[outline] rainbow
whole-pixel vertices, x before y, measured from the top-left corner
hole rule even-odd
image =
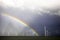
[[[26,23],[16,17],[10,15],[6,13],[0,15],[5,16],[6,16],[12,19],[13,19],[18,22],[24,25],[26,26],[24,27],[28,27],[31,28],[32,31],[36,33],[37,37],[38,35],[38,33]]]

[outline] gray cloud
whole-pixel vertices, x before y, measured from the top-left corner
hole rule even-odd
[[[42,4],[39,3],[40,1],[39,0],[38,1],[36,0],[35,1],[33,0],[33,1],[32,0],[31,1],[27,0],[25,1],[25,5],[20,7],[14,7],[14,6],[12,6],[11,5],[9,6],[9,5],[6,5],[1,3],[1,5],[0,5],[0,14],[5,14],[5,13],[18,18],[18,19],[20,19],[24,21],[29,25],[32,26],[33,29],[35,27],[36,28],[37,27],[37,28],[42,28],[40,27],[40,23],[42,23],[43,22],[44,25],[44,21],[46,25],[46,22],[47,22],[47,25],[51,24],[51,20],[54,25],[54,22],[55,22],[56,25],[57,21],[56,22],[52,20],[54,20],[55,16],[52,15],[59,15],[60,18],[60,3],[58,1],[60,0],[56,0],[52,2],[52,4],[50,4],[50,2],[48,3],[48,1],[46,0],[45,2],[44,0],[42,1]],[[41,29],[41,31],[40,32],[42,32],[41,35],[43,35],[44,32],[42,32],[43,31],[43,29]],[[54,4],[53,2],[56,2],[57,1],[58,3],[56,3]],[[50,18],[51,19],[50,22],[49,22],[49,20],[48,20]],[[47,17],[45,15],[49,14]],[[58,21],[59,21],[59,18],[57,17],[56,19],[58,18]],[[32,1],[32,3],[31,2]],[[47,3],[46,2],[47,1]],[[34,3],[32,4],[32,3]],[[55,5],[55,4],[57,4]],[[17,6],[15,5],[15,6]],[[46,20],[47,19],[47,21]],[[39,21],[41,21],[39,22]],[[50,23],[48,24],[48,23]],[[59,25],[57,24],[57,25]],[[28,2],[27,1],[28,1]],[[44,1],[44,2],[43,1]],[[26,2],[27,2],[27,3]],[[8,3],[7,3],[8,4]],[[45,4],[44,3],[45,3]],[[50,4],[50,5],[49,5]],[[53,4],[53,5],[52,4]],[[49,16],[49,17],[48,16]],[[51,17],[52,16],[52,17]],[[0,17],[1,18],[1,17]],[[48,17],[48,18],[47,18]],[[51,17],[51,18],[50,17]],[[53,18],[52,17],[53,17]],[[46,19],[45,18],[46,18]],[[51,18],[52,18],[52,19]],[[45,21],[44,20],[45,20]],[[1,22],[0,22],[1,23]],[[58,22],[59,23],[59,22]],[[35,26],[36,26],[36,27]],[[43,27],[42,27],[43,28]],[[53,29],[53,28],[52,28]],[[36,29],[37,30],[37,29]],[[40,30],[40,29],[39,29]],[[39,32],[39,31],[38,32]]]

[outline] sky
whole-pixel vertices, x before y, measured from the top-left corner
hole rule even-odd
[[[0,5],[6,7],[4,8],[9,7],[20,8],[22,10],[28,9],[34,12],[35,11],[37,10],[49,13],[51,12],[49,11],[54,12],[55,12],[56,16],[57,14],[60,15],[60,0],[0,0]],[[57,13],[56,14],[56,12],[57,12]],[[40,14],[41,14],[41,13],[40,12]]]
[[[44,27],[40,27],[41,25],[39,24],[44,24],[52,27],[52,26],[56,24],[57,24],[57,27],[59,25],[60,27],[59,23],[60,25],[60,20],[59,22],[60,18],[60,0],[0,0],[0,14],[5,14],[5,13],[16,17],[23,20],[24,21],[29,25],[32,26],[32,28],[36,29],[36,30],[36,31],[40,32],[42,32],[41,35],[45,35],[43,34],[44,32],[43,31],[45,30],[42,29],[41,28],[43,28]],[[42,31],[38,31],[37,29],[40,28],[40,29],[38,29]],[[33,28],[35,27],[36,25],[36,28]],[[55,18],[55,22],[54,20]],[[53,17],[53,15],[54,15],[54,16]],[[56,15],[57,15],[57,16],[56,17]],[[57,20],[56,21],[56,19],[57,19]],[[46,20],[47,20],[47,21],[46,22]],[[49,23],[49,21],[50,21],[50,22]],[[48,27],[48,29],[49,29],[49,28]],[[52,29],[53,29],[54,28],[52,28]],[[51,30],[51,29],[50,28],[50,30]],[[53,24],[53,25],[52,25],[52,24]]]

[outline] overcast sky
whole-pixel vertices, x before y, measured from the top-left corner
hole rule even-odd
[[[53,11],[54,12],[58,12],[54,14],[59,14],[60,16],[60,0],[0,0],[0,5],[5,7],[9,7],[20,8],[22,10],[28,9],[32,11],[39,10],[39,11],[48,12]]]
[[[44,23],[44,24],[51,25],[51,22],[54,25],[57,23],[58,26],[58,23],[60,22],[59,20],[60,20],[59,16],[60,17],[60,0],[0,0],[0,14],[4,13],[5,14],[5,13],[23,20],[24,21],[28,24],[30,25],[31,24],[31,26],[35,27],[36,26],[37,28],[39,28],[39,27],[41,28],[39,23]],[[50,16],[50,15],[59,15],[58,17],[57,16],[55,17],[55,16]],[[51,14],[47,16],[45,16],[45,14]],[[43,31],[43,29],[38,29],[40,30]],[[53,21],[55,19],[55,21]],[[51,21],[49,22],[49,20]],[[56,19],[57,19],[57,22]],[[53,27],[53,26],[50,26]],[[41,21],[39,22],[39,21]],[[1,17],[0,17],[1,18]],[[51,18],[50,18],[51,17]],[[45,21],[44,21],[45,20]],[[47,20],[47,21],[46,21]],[[54,23],[55,23],[55,24]],[[36,29],[36,28],[35,28]],[[53,29],[53,28],[52,28]],[[39,32],[39,31],[38,31]],[[43,33],[43,32],[42,33]],[[42,35],[43,35],[43,34]]]

